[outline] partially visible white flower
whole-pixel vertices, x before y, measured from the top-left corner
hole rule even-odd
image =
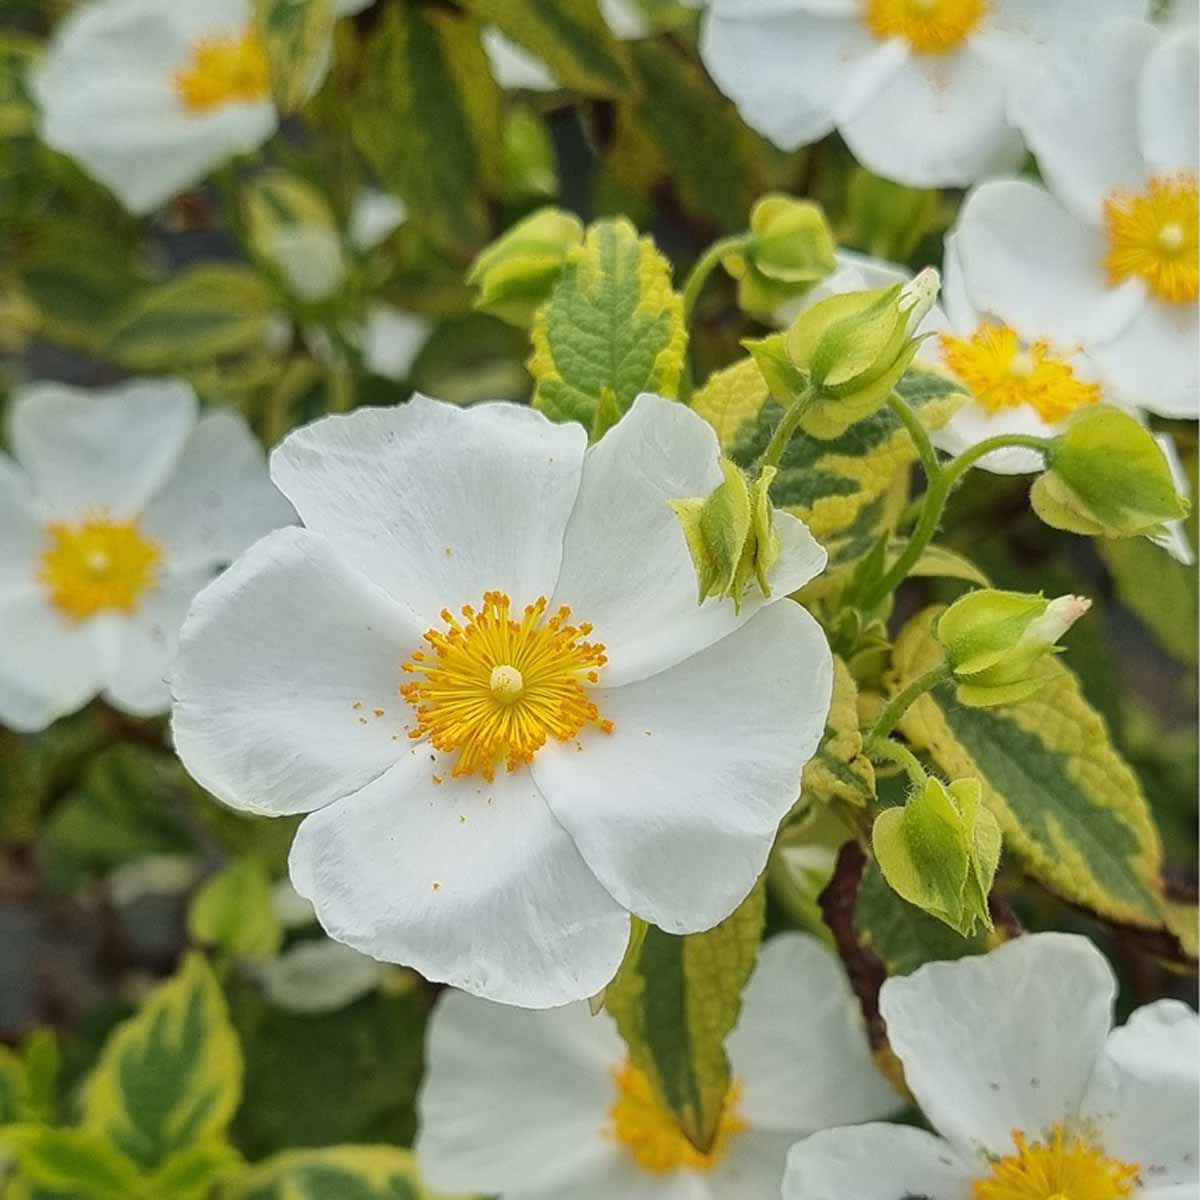
[[[820,627],[788,595],[824,568],[825,554],[802,523],[782,512],[774,517],[783,545],[767,599],[755,592],[742,606],[696,602],[694,568],[670,499],[709,494],[723,481],[712,427],[679,403],[644,394],[594,448],[578,424],[557,425],[523,405],[483,404],[465,410],[419,397],[400,407],[327,418],[290,435],[272,457],[272,473],[307,525],[265,538],[194,602],[172,680],[176,747],[186,766],[219,800],[263,814],[306,813],[289,856],[293,884],[314,903],[325,931],[361,951],[503,1002],[543,1007],[593,995],[610,982],[626,949],[631,911],[674,933],[709,928],[739,904],[762,871],[780,820],[795,802],[802,768],[820,740],[831,694],[832,659]]]
[[[508,37],[497,26],[487,26],[482,30],[481,39],[494,78],[502,89],[511,90],[552,91],[560,87],[558,80],[543,61]]]
[[[77,160],[90,174],[110,188],[128,210],[139,215],[154,209],[234,155],[254,150],[275,132],[278,117],[270,95],[269,67],[265,49],[254,27],[252,0],[204,0],[203,4],[171,0],[91,0],[76,7],[56,30],[44,58],[32,76],[32,90],[40,111],[39,135],[49,146]]]
[[[376,0],[335,0],[335,16],[340,17],[351,16],[363,11],[373,4]]]
[[[426,1179],[439,1190],[496,1194],[503,1200],[559,1196],[579,1200],[771,1200],[778,1197],[787,1148],[800,1136],[836,1124],[873,1120],[898,1110],[898,1097],[877,1070],[868,1047],[857,1004],[838,960],[813,937],[787,932],[766,943],[745,994],[740,1020],[726,1043],[734,1079],[713,1147],[703,1155],[688,1142],[672,1114],[658,1103],[645,1076],[631,1062],[607,1012],[592,1018],[586,1003],[538,1013],[511,1009],[457,993],[444,994],[432,1015],[427,1046],[427,1070],[418,1098],[419,1130],[416,1148]]]
[[[1057,61],[1013,107],[1051,190],[1023,179],[985,183],[968,198],[961,212],[954,241],[967,303],[1005,323],[1029,342],[1047,338],[1055,347],[1086,350],[1109,397],[1125,406],[1171,417],[1196,417],[1200,409],[1196,348],[1200,333],[1197,250],[1198,52],[1194,31],[1169,36],[1145,22],[1119,22],[1101,29],[1080,51]]]
[[[350,213],[347,232],[350,244],[358,251],[365,252],[376,247],[408,220],[409,210],[403,200],[387,192],[374,188],[362,188],[357,195]]]
[[[99,692],[113,706],[140,717],[162,713],[170,703],[164,679],[190,598],[259,536],[294,519],[294,512],[268,481],[261,449],[239,415],[224,409],[197,418],[197,398],[186,382],[166,380],[134,382],[93,393],[49,382],[21,389],[11,407],[11,442],[16,460],[0,457],[0,724],[32,732],[79,708]]]
[[[426,317],[381,303],[370,306],[359,334],[364,363],[372,373],[396,381],[401,381],[409,377],[414,362],[428,339],[433,327]]]
[[[273,1005],[286,1011],[311,1015],[337,1011],[377,988],[392,968],[331,939],[321,938],[303,941],[286,950],[276,958],[255,968],[254,972],[267,998]]]
[[[204,875],[204,865],[199,858],[180,854],[154,854],[121,864],[106,875],[105,884],[111,903],[118,908],[127,907],[148,896],[179,896],[191,889]]]
[[[649,22],[636,0],[599,0],[600,10],[612,33],[621,40],[635,40],[646,37],[651,33]]]
[[[1149,539],[1163,548],[1177,561],[1190,567],[1196,563],[1195,554],[1184,520],[1170,521],[1161,535]],[[1155,440],[1165,456],[1177,492],[1190,500],[1192,494],[1190,481],[1181,461],[1173,438],[1167,434],[1155,435]]]
[[[275,885],[272,894],[272,906],[282,926],[287,930],[300,929],[316,923],[317,919],[315,910],[310,901],[300,895],[292,885],[289,879],[284,878]]]
[[[901,1061],[909,1087],[939,1137],[914,1127],[879,1124],[820,1132],[797,1145],[789,1154],[783,1200],[893,1200],[902,1195],[935,1200],[1186,1200],[1197,1195],[1196,1129],[1200,1114],[1200,1024],[1194,1011],[1179,1001],[1163,1000],[1135,1011],[1125,1026],[1111,1030],[1116,981],[1102,955],[1084,938],[1054,933],[1023,936],[984,956],[928,965],[908,977],[891,979],[882,987],[881,1004],[891,1046]]]
[[[736,102],[745,121],[785,151],[818,140],[837,128],[858,160],[877,174],[916,187],[962,186],[1020,163],[1021,141],[1005,113],[1007,104],[1038,61],[1071,54],[1081,37],[1108,19],[1145,12],[1142,0],[712,0],[704,20],[700,53],[719,87]]]
[[[346,266],[341,237],[335,228],[314,223],[282,224],[273,227],[269,237],[263,237],[261,249],[279,269],[288,290],[299,299],[314,303],[335,293],[345,276]]]

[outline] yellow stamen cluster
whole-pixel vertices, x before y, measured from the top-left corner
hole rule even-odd
[[[867,0],[866,23],[872,34],[881,40],[901,37],[916,51],[922,53],[945,53],[959,46],[979,24],[986,13],[987,0]]]
[[[187,108],[196,113],[206,113],[230,103],[251,103],[267,98],[270,88],[270,69],[265,47],[256,30],[251,26],[238,36],[203,38],[194,45],[190,62],[174,74],[174,83],[177,92]]]
[[[607,662],[603,645],[583,641],[592,631],[591,624],[569,625],[571,610],[564,606],[548,617],[545,596],[525,607],[520,621],[511,618],[511,599],[501,592],[487,592],[479,612],[467,604],[460,610],[465,624],[443,609],[446,631],[431,629],[424,636],[434,654],[416,651],[401,669],[423,677],[401,686],[400,692],[416,710],[418,725],[408,735],[415,740],[428,737],[437,750],[460,753],[451,772],[455,777],[479,772],[490,781],[500,761],[511,771],[530,761],[550,737],[567,742],[589,723],[608,733],[613,724],[601,718],[584,685],[598,682],[598,669]]]
[[[134,522],[118,522],[96,515],[77,524],[53,523],[47,526],[48,545],[41,555],[37,579],[48,590],[52,603],[65,615],[76,620],[83,620],[105,610],[132,613],[147,590],[155,584],[162,556],[159,546],[143,534]]]
[[[994,1162],[990,1179],[974,1182],[974,1200],[1124,1200],[1132,1195],[1139,1181],[1139,1167],[1108,1156],[1086,1139],[1069,1134],[1058,1124],[1047,1141],[1030,1144],[1020,1130],[1012,1133],[1017,1152]]]
[[[1054,356],[1046,342],[1038,341],[1023,350],[1015,331],[1003,325],[986,323],[967,339],[944,334],[939,337],[943,361],[963,382],[988,413],[1029,405],[1047,423],[1057,423],[1082,407],[1098,403],[1102,397],[1099,385],[1079,379],[1070,364]]]
[[[615,1072],[617,1098],[610,1112],[612,1134],[640,1166],[650,1172],[663,1173],[682,1168],[705,1171],[717,1165],[726,1154],[735,1135],[747,1127],[737,1110],[738,1092],[735,1084],[726,1100],[712,1146],[706,1151],[700,1151],[687,1139],[674,1115],[659,1102],[646,1075],[629,1062]]]
[[[1198,261],[1198,188],[1196,175],[1182,175],[1152,179],[1145,193],[1116,191],[1104,201],[1104,221],[1109,247],[1105,262],[1110,282],[1116,285],[1132,277],[1141,277],[1153,295],[1172,304],[1195,301],[1200,290],[1200,265]]]

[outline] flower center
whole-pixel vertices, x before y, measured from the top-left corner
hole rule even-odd
[[[628,1062],[614,1072],[617,1097],[610,1111],[611,1133],[642,1168],[653,1173],[664,1173],[683,1167],[699,1170],[709,1170],[719,1163],[726,1154],[735,1135],[747,1127],[737,1110],[738,1090],[736,1085],[732,1086],[726,1100],[712,1146],[705,1152],[700,1151],[687,1139],[674,1115],[659,1102],[646,1075]]]
[[[525,607],[521,621],[510,618],[511,599],[501,592],[487,592],[479,612],[469,605],[462,606],[462,624],[446,609],[440,614],[448,629],[430,629],[424,636],[434,654],[417,650],[401,669],[422,678],[404,684],[399,691],[416,711],[418,726],[408,735],[415,740],[428,736],[437,750],[459,753],[451,774],[458,776],[479,772],[489,781],[502,761],[510,772],[529,762],[550,736],[563,742],[575,737],[586,724],[595,724],[607,734],[612,728],[589,698],[585,685],[598,682],[598,669],[607,662],[603,645],[583,641],[592,631],[591,624],[569,625],[571,610],[564,606],[548,618],[545,597]]]
[[[1132,1194],[1138,1182],[1138,1167],[1107,1156],[1093,1144],[1078,1136],[1069,1136],[1061,1125],[1056,1125],[1048,1141],[1030,1144],[1019,1130],[1013,1133],[1016,1153],[994,1161],[990,1179],[975,1182],[973,1189],[974,1200],[1124,1200]]]
[[[882,40],[899,37],[905,40],[915,51],[925,53],[944,53],[960,45],[982,20],[986,12],[988,0],[866,0],[866,23],[872,34]]]
[[[1052,424],[1064,419],[1080,407],[1097,403],[1101,397],[1100,386],[1079,379],[1070,364],[1054,356],[1046,342],[1040,341],[1023,348],[1015,332],[1004,325],[984,323],[967,340],[947,334],[939,336],[943,360],[971,391],[988,413],[1029,405],[1045,421]]]
[[[269,62],[261,39],[254,27],[248,27],[241,35],[202,38],[193,45],[190,62],[174,74],[175,89],[186,107],[195,113],[205,113],[230,103],[250,103],[264,99],[269,94],[270,84]]]
[[[1153,295],[1170,303],[1195,301],[1200,290],[1200,268],[1198,264],[1198,189],[1196,175],[1153,178],[1145,192],[1114,191],[1104,201],[1104,221],[1109,247],[1105,263],[1110,281],[1114,286],[1132,277],[1142,277]]]
[[[51,523],[46,530],[49,544],[40,557],[37,579],[48,591],[52,602],[62,613],[76,620],[86,619],[106,609],[132,613],[146,591],[154,585],[162,556],[160,547],[142,534],[135,523],[113,521],[104,517],[91,517],[77,524]]]

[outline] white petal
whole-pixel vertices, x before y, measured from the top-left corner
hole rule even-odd
[[[348,222],[348,236],[351,243],[357,250],[365,252],[374,248],[408,220],[409,210],[403,200],[379,189],[363,188],[356,197]]]
[[[1200,52],[1194,29],[1161,40],[1147,59],[1140,84],[1138,113],[1141,149],[1152,172],[1169,174],[1181,171],[1196,171],[1200,138],[1200,111],[1196,100],[1200,85]]]
[[[269,1002],[286,1011],[305,1014],[336,1012],[379,986],[388,969],[374,960],[330,939],[321,938],[302,942],[258,969],[256,974]]]
[[[879,43],[869,36],[856,16],[825,15],[782,8],[756,15],[740,12],[733,14],[724,6],[711,9],[705,16],[699,45],[702,61],[723,93],[733,100],[745,122],[785,151],[822,139],[834,126],[834,103],[849,87],[856,65],[879,50]]]
[[[1083,1116],[1096,1124],[1100,1143],[1108,1154],[1140,1166],[1143,1182],[1148,1188],[1187,1183],[1194,1189],[1198,1180],[1196,1133],[1200,1120],[1200,1019],[1192,1009],[1177,1000],[1162,1000],[1134,1011],[1127,1024],[1111,1033],[1082,1107]]]
[[[915,56],[884,83],[874,96],[847,120],[839,120],[839,129],[858,161],[881,176],[915,187],[964,186],[1019,162],[1020,139],[1006,121],[1004,88],[988,65],[967,48],[942,55]]]
[[[1051,437],[1061,431],[1067,421],[1052,425],[1044,421],[1033,408],[1026,406],[989,413],[981,404],[969,402],[954,415],[945,427],[931,435],[935,445],[945,452],[957,455],[987,439],[1002,434],[1018,433],[1041,437]],[[1040,474],[1045,468],[1045,458],[1035,450],[1016,447],[1009,447],[989,453],[975,463],[976,467],[998,474]]]
[[[495,26],[486,26],[481,32],[481,39],[494,78],[502,89],[512,90],[554,91],[560,86],[555,76],[543,61],[510,39]]]
[[[1196,558],[1185,520],[1167,522],[1164,532],[1150,539],[1169,553],[1173,559],[1187,566],[1194,566]],[[1173,437],[1168,434],[1155,434],[1155,440],[1166,459],[1176,491],[1190,501],[1192,496],[1190,481],[1179,455]]]
[[[703,1176],[712,1200],[757,1200],[761,1197],[773,1200],[779,1196],[788,1153],[795,1140],[794,1133],[768,1132],[752,1127],[735,1134],[721,1159]]]
[[[600,678],[607,688],[643,679],[692,655],[744,624],[763,607],[798,589],[824,569],[826,553],[800,521],[783,512],[775,515],[783,546],[770,578],[772,597],[763,599],[756,585],[750,589],[739,614],[729,600],[710,599],[697,606],[696,574],[677,515],[669,500],[708,495],[721,481],[718,444],[712,427],[684,405],[643,393],[619,423],[586,456],[578,499],[566,532],[562,567],[553,603],[571,605],[575,619],[591,622],[610,659]]]
[[[858,1002],[835,955],[809,934],[783,933],[765,943],[745,994],[739,1023],[726,1042],[733,1073],[741,1085],[741,1112],[752,1128],[801,1134],[832,1126],[877,1119],[899,1110],[903,1106],[899,1096],[878,1071],[870,1050]]]
[[[959,1160],[950,1146],[932,1135],[916,1128],[878,1124],[819,1132],[796,1145],[789,1154],[783,1188],[783,1200],[900,1200],[904,1198],[927,1200],[972,1200],[972,1171]]]
[[[381,774],[407,751],[407,704],[398,696],[402,662],[420,643],[420,631],[404,610],[341,560],[326,540],[306,530],[291,528],[267,535],[195,599],[182,633],[180,653],[170,680],[174,698],[173,729],[177,750],[192,776],[231,807],[273,815],[306,811],[354,791]]]
[[[633,40],[646,37],[651,33],[649,23],[635,0],[599,0],[600,11],[613,34],[622,40]]]
[[[227,563],[267,532],[296,520],[294,510],[270,482],[262,449],[241,416],[228,409],[205,415],[191,432],[171,476],[148,503],[141,522],[145,531],[165,547],[173,571]]]
[[[1113,340],[1093,345],[1090,352],[1113,399],[1124,406],[1143,409],[1166,417],[1195,419],[1200,412],[1200,382],[1196,352],[1197,341],[1200,337],[1200,312],[1195,303],[1173,305],[1151,300],[1134,321]]]
[[[564,830],[554,820],[527,770],[499,774],[492,784],[479,777],[451,778],[448,763],[433,761],[427,746],[416,746],[392,770],[357,793],[310,815],[301,825],[291,850],[290,871],[296,890],[313,902],[322,926],[333,937],[380,960],[411,966],[432,981],[449,983],[477,995],[524,1007],[545,1008],[597,994],[615,974],[628,942],[629,918],[593,877]]]
[[[131,615],[110,618],[110,656],[105,668],[104,698],[114,707],[135,716],[146,717],[164,713],[170,708],[171,700],[166,677],[177,652],[181,628],[192,600],[198,591],[212,579],[215,570],[208,566],[194,566],[184,570],[169,570],[154,589],[145,596]]]
[[[28,477],[6,456],[0,453],[0,596],[9,590],[24,590],[35,577],[37,569],[36,559],[42,547],[44,534]]]
[[[376,304],[369,309],[360,335],[365,364],[372,373],[397,381],[406,380],[420,351],[428,339],[433,327],[428,318],[385,304]]]
[[[374,0],[336,0],[335,7],[335,12],[338,17],[351,16],[363,11],[374,3]]]
[[[1194,30],[1200,21],[1200,0],[1168,0],[1166,12],[1159,17],[1160,23],[1165,27],[1173,31]]]
[[[519,1186],[505,1190],[503,1200],[561,1200],[568,1195],[571,1200],[720,1200],[727,1199],[710,1186],[709,1175],[684,1170],[662,1173],[647,1171],[613,1143],[592,1152],[562,1174],[562,1182],[551,1180],[534,1185]],[[740,1194],[735,1200],[745,1200]]]
[[[985,955],[924,966],[908,977],[889,979],[882,988],[880,1003],[891,1046],[904,1064],[906,1081],[931,1124],[967,1156],[980,1148],[994,1154],[1012,1153],[1012,1130],[1040,1137],[1055,1123],[1074,1118],[1110,1027],[1115,981],[1107,962],[1089,941],[1078,936],[1050,933],[1023,936]]]
[[[551,809],[573,838],[590,867],[620,904],[671,933],[708,929],[728,915],[747,894],[763,868],[779,822],[798,797],[801,770],[822,736],[831,693],[831,656],[822,631],[805,610],[789,601],[767,608],[742,629],[682,663],[645,681],[594,693],[601,715],[614,723],[612,734],[586,730],[575,744],[550,743],[540,751],[530,768]]]
[[[40,588],[34,585],[0,594],[0,695],[0,724],[20,732],[34,732],[45,728],[55,720],[82,707],[99,690],[103,676],[103,649],[91,622],[72,623],[51,607]]]
[[[363,408],[350,415],[324,418],[289,435],[271,456],[271,475],[309,527],[330,537],[346,560],[418,614],[423,628],[437,622],[441,609],[480,603],[485,590],[503,590],[520,606],[552,594],[561,563],[563,534],[578,488],[587,436],[578,424],[555,425],[531,408],[510,404],[487,404],[466,410],[418,396],[398,408]]]
[[[988,182],[969,195],[960,215],[954,242],[970,302],[975,309],[1009,324],[1027,341],[1046,339],[1060,346],[1113,337],[1132,321],[1145,304],[1143,290],[1137,281],[1110,289],[1103,267],[1108,247],[1099,231],[1076,219],[1044,189],[1023,179]]]
[[[419,1129],[416,1147],[425,1180],[442,1192],[504,1192],[562,1179],[565,1184],[580,1161],[604,1147],[610,1109],[616,1097],[614,1073],[627,1054],[607,1013],[592,1018],[585,1003],[536,1012],[491,1003],[457,992],[445,992],[436,1005],[429,1024],[426,1043],[426,1074],[417,1098]]]
[[[74,519],[100,508],[118,517],[134,517],[173,468],[196,418],[196,398],[190,386],[182,381],[141,380],[94,392],[49,382],[21,388],[11,410],[12,442],[16,458],[28,473],[41,506],[52,516]]]
[[[1049,187],[1082,220],[1097,227],[1102,223],[1104,197],[1115,188],[1139,189],[1146,183],[1146,171],[1139,144],[1137,108],[1131,101],[1148,54],[1159,36],[1147,21],[1122,21],[1101,27],[1077,52],[1054,57],[1028,86],[1017,91],[1011,106],[1012,118],[1024,134]]]

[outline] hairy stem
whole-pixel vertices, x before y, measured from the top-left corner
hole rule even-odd
[[[944,661],[911,682],[889,702],[865,738],[865,750],[870,755],[878,752],[877,747],[891,732],[917,698],[952,677],[949,663]]]

